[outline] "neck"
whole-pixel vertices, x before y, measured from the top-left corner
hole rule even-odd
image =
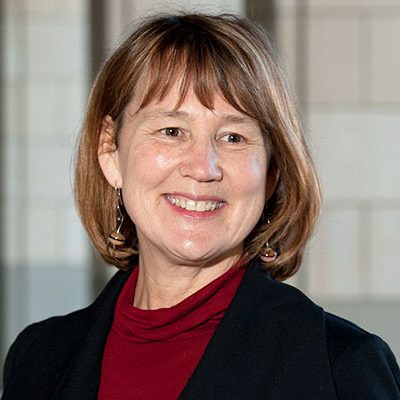
[[[184,265],[157,260],[152,257],[142,253],[139,258],[139,271],[133,305],[138,308],[143,309],[155,309],[172,307],[199,290],[228,271],[231,267],[239,261],[241,254],[241,249],[227,258],[213,263],[204,263],[200,264]]]

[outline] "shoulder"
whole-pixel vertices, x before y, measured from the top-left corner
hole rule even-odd
[[[18,348],[18,353],[25,353],[26,350],[39,342],[51,343],[55,340],[72,340],[77,335],[73,335],[74,332],[84,332],[89,324],[88,316],[90,315],[88,307],[63,316],[52,317],[42,321],[34,323],[26,327],[17,337],[11,348]]]
[[[329,356],[332,363],[333,363],[342,355],[348,351],[366,343],[380,348],[384,348],[388,347],[386,343],[376,335],[372,334],[355,324],[345,319],[325,311],[325,320],[327,344]]]
[[[323,333],[330,362],[333,363],[352,350],[366,348],[389,354],[395,362],[394,357],[390,350],[389,346],[379,337],[369,332],[352,322],[326,311],[312,300],[305,293],[293,286],[273,279],[264,271],[256,270],[257,278],[261,283],[259,287],[264,294],[262,300],[271,303],[275,311],[279,311],[288,322],[297,319],[307,319],[311,316],[315,316],[312,322],[320,324],[324,331]]]
[[[47,368],[57,375],[57,370],[62,368],[63,364],[70,356],[71,349],[74,349],[79,341],[81,336],[86,333],[90,324],[90,314],[86,308],[64,316],[54,317],[45,320],[28,326],[19,334],[10,348],[5,362],[4,371],[4,385],[6,388],[12,378],[28,370],[34,371],[35,368],[40,368],[41,374],[45,375]]]
[[[129,275],[131,271],[118,271],[112,278],[94,302],[86,307],[65,315],[52,317],[39,322],[34,323],[25,328],[18,336],[11,349],[17,347],[19,352],[23,352],[33,344],[39,341],[49,343],[62,340],[66,345],[70,341],[74,341],[91,327],[93,319],[97,317],[99,311],[104,311],[107,307],[112,309],[122,287]]]
[[[295,332],[291,335],[292,330],[288,329],[286,335],[293,348],[293,341],[298,344],[298,349],[304,346],[311,358],[322,357],[328,362],[319,365],[326,365],[330,372],[339,399],[359,399],[367,400],[371,399],[400,400],[400,371],[395,358],[389,346],[381,338],[342,318],[325,311],[322,307],[316,304],[306,295],[295,287],[272,279],[264,272],[254,272],[260,284],[254,284],[252,289],[258,288],[263,293],[259,301],[264,303],[268,310],[265,326],[269,326],[277,321],[279,326],[291,326]]]
[[[95,302],[87,307],[62,316],[53,317],[30,325],[19,334],[9,350],[5,361],[3,383],[5,394],[10,390],[15,390],[22,381],[25,386],[39,387],[38,383],[42,382],[44,386],[42,390],[44,394],[53,387],[63,373],[76,351],[90,331],[96,319],[101,318],[112,318],[112,311],[119,292],[129,273],[120,271],[112,278]]]
[[[326,313],[326,334],[328,355],[336,388],[340,399],[352,399],[356,398],[371,399],[400,399],[400,371],[394,355],[386,342],[379,337],[363,329],[351,322],[330,313]]]
[[[377,380],[386,381],[388,387],[396,388],[397,397],[392,397],[400,399],[400,371],[395,357],[388,344],[378,336],[341,317],[328,312],[314,302],[306,295],[296,288],[284,283],[274,281],[275,290],[281,292],[279,297],[285,297],[285,308],[292,307],[292,310],[296,310],[296,305],[300,303],[302,312],[301,318],[307,319],[310,315],[322,315],[326,349],[332,372],[337,382],[344,378],[348,382],[356,383],[358,379],[365,388],[365,381],[375,382],[375,388],[379,387]],[[284,315],[288,317],[294,313],[290,311]],[[383,396],[378,398],[392,398]],[[316,324],[318,319],[313,319]],[[299,318],[294,314],[293,318]]]
[[[87,308],[62,317],[55,317],[30,325],[19,334],[9,350],[5,361],[3,375],[4,399],[24,398],[28,391],[32,399],[48,398],[56,386],[74,352],[81,338],[87,331],[89,324],[86,318],[88,314]]]

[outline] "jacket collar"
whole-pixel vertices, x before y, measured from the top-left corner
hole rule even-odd
[[[327,354],[323,310],[296,289],[273,280],[254,262],[249,265],[242,282],[233,300],[210,342],[201,360],[180,396],[181,400],[198,400],[206,398],[231,399],[259,398],[278,399],[293,399],[306,398],[310,400],[331,400],[336,399]],[[103,352],[112,322],[116,300],[130,272],[119,271],[113,278],[100,296],[90,308],[93,316],[93,322],[89,331],[84,337],[73,359],[53,400],[69,399],[84,400],[97,399]]]
[[[244,278],[230,306],[210,342],[198,366],[189,380],[180,397],[181,400],[189,400],[210,398],[221,399],[283,399],[332,400],[337,398],[332,380],[326,346],[324,311],[313,303],[303,294],[293,287],[273,280],[257,261],[249,265]]]
[[[108,335],[113,321],[115,304],[125,282],[130,274],[131,270],[126,271],[120,271],[116,273],[96,300],[87,310],[92,317],[92,323],[89,331],[85,334],[79,347],[76,351],[68,368],[65,373],[57,390],[52,400],[86,400],[97,399],[97,395],[100,381],[101,369],[103,353]]]

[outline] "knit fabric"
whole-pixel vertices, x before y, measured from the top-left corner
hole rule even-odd
[[[103,357],[101,377],[98,400],[132,400],[176,400],[196,367],[208,343],[222,318],[242,280],[245,268],[235,266],[218,278],[187,298],[172,307],[153,310],[142,310],[132,305],[136,286],[139,268],[135,268],[121,292],[116,305],[114,319],[107,341]]]

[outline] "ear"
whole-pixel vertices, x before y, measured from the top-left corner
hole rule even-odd
[[[116,125],[111,116],[108,115],[103,118],[101,127],[98,150],[98,160],[103,173],[109,184],[113,187],[122,187],[122,179],[119,162],[118,151],[116,143],[116,136],[117,132]]]
[[[266,201],[268,201],[274,192],[276,188],[277,184],[279,180],[280,174],[279,170],[274,160],[275,159],[272,159],[269,164],[267,173],[266,186]]]

